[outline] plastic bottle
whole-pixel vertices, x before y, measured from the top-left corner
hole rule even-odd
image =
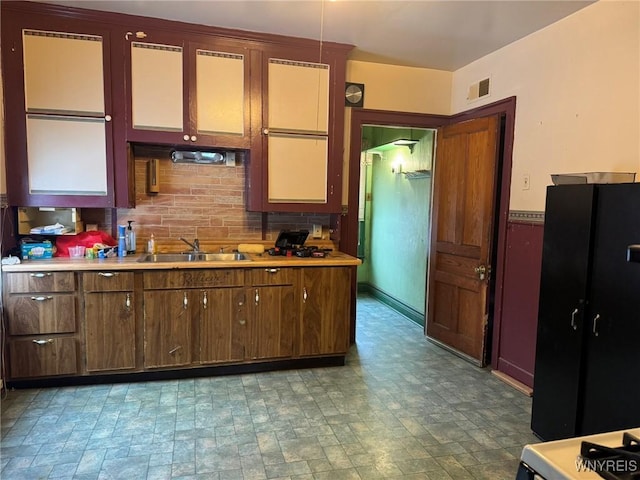
[[[150,238],[147,245],[147,252],[151,254],[155,254],[156,252],[155,238],[153,233],[151,233]]]
[[[134,221],[129,220],[128,223],[126,241],[127,239],[127,254],[135,254],[136,248],[136,234],[131,225]]]
[[[118,225],[118,256],[123,257],[127,255],[126,240],[126,225]]]

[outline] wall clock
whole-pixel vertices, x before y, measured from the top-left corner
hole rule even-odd
[[[345,106],[356,107],[362,107],[364,102],[364,84],[347,82],[345,85]]]

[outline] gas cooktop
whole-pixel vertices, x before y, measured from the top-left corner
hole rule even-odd
[[[560,440],[528,445],[524,447],[521,457],[521,462],[517,475],[517,480],[531,480],[535,479],[556,480],[595,480],[603,478],[609,480],[640,480],[640,428],[631,429]]]

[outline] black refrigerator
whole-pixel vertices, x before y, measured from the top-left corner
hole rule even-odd
[[[537,436],[546,441],[640,426],[640,263],[627,262],[627,248],[633,244],[640,244],[640,183],[624,184],[594,184],[550,186],[547,190],[533,393],[531,428]]]

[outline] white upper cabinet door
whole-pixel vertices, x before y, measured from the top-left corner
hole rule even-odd
[[[131,42],[131,78],[132,116],[132,125],[134,129],[183,132],[184,128],[183,95],[183,48],[179,46]]]
[[[103,40],[101,36],[23,29],[23,50],[25,93],[25,104],[27,112],[38,113],[58,113],[84,115],[105,115],[104,85]]]
[[[274,131],[286,131],[290,132],[328,134],[329,88],[329,65],[270,58],[268,65],[268,129]]]
[[[327,202],[327,181],[328,177],[327,166],[328,140],[326,136],[294,135],[271,133],[268,137],[268,202],[273,203],[302,203],[323,204]]]
[[[29,188],[29,194],[46,195],[85,195],[106,196],[108,192],[106,148],[106,124],[104,118],[70,117],[49,115],[27,114],[27,149]]]
[[[244,113],[245,88],[244,55],[196,49],[196,83],[197,133],[220,134],[244,135]]]

